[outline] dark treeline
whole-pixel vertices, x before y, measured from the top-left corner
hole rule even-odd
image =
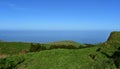
[[[35,44],[31,43],[30,52],[38,52],[44,50],[58,49],[80,49],[85,48],[94,47],[94,45],[90,44],[85,44],[85,46],[79,45],[80,46],[72,45],[67,45],[61,44],[63,45],[55,44],[41,44],[37,43]]]

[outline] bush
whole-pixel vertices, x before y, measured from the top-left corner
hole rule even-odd
[[[52,45],[51,44],[50,49],[77,49],[79,48],[73,45]]]
[[[15,56],[17,57],[11,57],[0,59],[0,69],[12,69],[16,68],[17,65],[23,62],[24,62],[25,59],[21,56],[22,57],[18,56]]]
[[[33,44],[31,43],[30,53],[31,52],[37,52],[43,50],[47,50],[47,48],[42,44]]]

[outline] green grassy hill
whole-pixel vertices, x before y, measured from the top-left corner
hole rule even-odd
[[[109,37],[107,41],[101,45],[100,49],[102,50],[100,52],[108,58],[114,62],[114,63],[118,69],[120,68],[120,32],[116,31],[118,32],[112,32]]]
[[[80,43],[72,41],[66,40],[65,41],[61,41],[48,43],[48,44],[55,45],[78,45],[79,47]]]
[[[116,31],[115,31],[111,33],[108,39],[108,41],[120,42],[120,32]]]
[[[118,50],[119,47],[120,49],[120,32],[112,32],[109,37],[107,41],[101,45],[102,50],[110,55],[111,55],[115,52],[114,51]]]
[[[16,42],[0,42],[0,54],[7,54],[8,55],[17,54],[24,50],[29,51],[31,44],[30,43]]]
[[[62,49],[52,50],[51,51],[49,50],[35,53],[29,54],[27,54],[31,56],[29,57],[26,55],[25,57],[28,59],[24,59],[26,60],[21,64],[17,66],[18,68],[23,69],[39,69],[37,68],[42,69],[97,69],[97,68],[101,69],[110,68],[110,65],[107,66],[107,64],[102,64],[106,62],[105,61],[101,59],[105,59],[107,62],[107,58],[102,57],[103,55],[104,57],[104,55],[97,53],[96,52],[97,47],[93,47],[95,48],[90,48],[73,50]],[[95,56],[94,58],[91,56]]]
[[[30,50],[30,49],[39,50],[40,51],[34,52],[35,51],[27,53],[26,54],[13,55],[6,58],[1,58],[0,61],[0,68],[3,69],[119,69],[120,67],[120,32],[112,32],[110,35],[110,36],[106,42],[99,44],[97,44],[91,47],[87,47],[86,44],[80,44],[76,42],[70,41],[66,41],[56,42],[44,44],[34,43],[36,44],[24,43],[16,43],[18,44],[11,43],[13,44],[9,43],[1,44],[0,49],[1,47],[3,51],[8,52],[8,50],[14,50],[18,52],[23,49],[31,51]],[[5,46],[9,45],[6,51],[5,47],[3,46],[2,48],[2,45],[6,45]],[[75,46],[80,48],[77,48],[71,49],[71,45],[73,46],[72,48]],[[85,48],[81,48],[81,46],[86,46]],[[66,46],[65,48],[62,46]],[[14,54],[14,52],[11,53],[12,55],[12,53]],[[20,46],[22,47],[17,47]],[[57,48],[55,47],[58,46]],[[1,50],[0,52],[2,53]],[[87,45],[89,45],[88,43]],[[51,48],[52,46],[52,50]]]
[[[62,49],[47,50],[39,52],[29,53],[25,55],[21,55],[12,57],[8,57],[7,59],[4,59],[5,66],[9,66],[6,68],[15,67],[17,69],[104,69],[115,68],[115,64],[111,65],[113,63],[111,62],[110,62],[111,64],[109,64],[107,63],[109,59],[100,53],[95,51],[97,50],[95,49],[98,49],[98,47],[94,47],[92,48],[87,48],[74,50]]]

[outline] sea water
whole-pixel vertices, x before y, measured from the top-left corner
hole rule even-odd
[[[111,31],[96,30],[92,31],[53,31],[39,30],[35,31],[37,30],[13,30],[15,31],[11,30],[7,31],[9,30],[1,30],[0,33],[0,40],[11,42],[30,42],[45,43],[58,41],[69,40],[75,41],[81,43],[88,43],[93,44],[98,43],[105,42],[109,36]]]

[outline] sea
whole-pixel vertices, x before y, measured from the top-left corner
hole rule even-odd
[[[77,30],[76,32],[76,30],[72,31],[68,30],[70,31],[65,31],[61,30],[63,31],[59,30],[60,31],[56,30],[53,31],[49,30],[0,30],[0,40],[8,42],[27,42],[42,43],[46,43],[60,41],[69,40],[78,42],[84,44],[84,43],[89,44],[95,44],[105,42],[108,38],[110,34],[111,31],[101,30],[97,30],[87,31],[89,30],[81,31]]]

